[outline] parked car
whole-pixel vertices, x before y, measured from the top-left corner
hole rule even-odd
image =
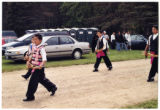
[[[71,56],[75,59],[80,59],[82,55],[82,54],[86,54],[90,53],[91,48],[90,50],[89,43],[87,42],[79,42],[70,36],[68,35],[56,35],[52,36],[49,36],[43,37],[42,44],[48,44],[45,47],[47,55],[47,58],[58,57],[67,56]],[[18,47],[12,48],[7,50],[5,54],[6,59],[17,60],[23,60],[24,58],[24,53],[28,51],[28,46],[20,46],[22,47]]]
[[[3,45],[10,42],[15,41],[13,40],[17,39],[17,36],[15,32],[13,31],[2,31],[2,45]]]
[[[35,33],[28,33],[17,39],[12,42],[5,44],[2,46],[2,55],[4,55],[5,51],[8,49],[15,47],[23,46],[28,45],[31,43],[31,38],[37,33],[33,32]],[[45,37],[45,36],[58,35],[68,35],[68,33],[66,32],[39,32],[41,35]]]
[[[131,48],[135,50],[144,50],[147,42],[147,39],[142,35],[131,35]]]

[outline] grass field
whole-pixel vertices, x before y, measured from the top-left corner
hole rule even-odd
[[[123,108],[127,109],[125,108],[129,109],[132,108],[132,109],[136,108],[134,109],[141,108],[146,108],[144,109],[149,108],[158,108],[158,101],[159,100],[156,99],[152,100],[141,103],[138,104],[125,107]]]
[[[95,63],[96,59],[94,52],[89,54],[84,55],[83,54],[82,59],[76,60],[72,60],[74,59],[67,57],[69,58],[64,57],[66,58],[59,58],[49,59],[46,65],[46,67],[50,67],[67,66],[74,65],[87,64],[91,64]],[[129,51],[123,51],[119,52],[115,50],[110,50],[110,54],[108,55],[110,59],[112,62],[117,61],[132,60],[145,58],[144,57],[142,54],[142,51],[137,50]],[[7,72],[16,70],[25,69],[26,69],[25,62],[15,62],[11,60],[6,60],[4,56],[2,58],[2,72]],[[102,61],[103,63],[103,60]]]

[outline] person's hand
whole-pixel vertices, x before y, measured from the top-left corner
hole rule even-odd
[[[148,52],[146,51],[144,51],[144,55],[147,56],[148,56]]]
[[[98,53],[100,51],[98,49],[94,52]]]
[[[26,66],[27,64],[27,68],[32,68],[32,67],[29,61],[27,61]]]
[[[145,58],[149,57],[148,56],[148,52],[146,51],[144,51]]]

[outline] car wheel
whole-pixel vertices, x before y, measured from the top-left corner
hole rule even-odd
[[[73,54],[73,58],[76,59],[80,59],[82,55],[81,51],[79,50],[75,50]]]

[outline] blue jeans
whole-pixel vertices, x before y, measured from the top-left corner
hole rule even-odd
[[[120,51],[122,48],[122,43],[116,42],[116,50]]]
[[[124,43],[122,43],[122,49],[127,50],[128,50],[127,45]]]

